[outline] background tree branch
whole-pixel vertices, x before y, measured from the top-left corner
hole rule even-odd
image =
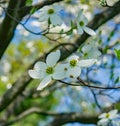
[[[52,4],[56,2],[63,1],[61,0],[47,0],[34,5],[28,6],[26,6],[26,0],[17,0],[19,1],[14,0],[10,0],[7,9],[5,7],[4,10],[6,14],[5,17],[3,21],[0,25],[0,48],[1,46],[0,53],[0,59],[1,59],[4,53],[11,41],[14,36],[15,30],[17,26],[26,15],[30,14],[31,9],[34,8],[36,10],[37,10],[43,7],[43,6]]]

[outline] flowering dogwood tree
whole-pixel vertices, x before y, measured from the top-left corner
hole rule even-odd
[[[61,125],[70,126],[78,125],[79,126],[86,124],[86,125],[107,126],[120,126],[120,99],[119,91],[120,87],[120,20],[120,0],[100,0],[96,1],[82,0],[1,0],[0,3],[0,78],[0,113],[0,126],[63,126]]]

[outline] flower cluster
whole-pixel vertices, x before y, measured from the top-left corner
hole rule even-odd
[[[62,9],[63,8],[59,5],[60,6],[56,5],[50,5],[52,6],[47,6],[43,7],[40,11],[41,12],[40,15],[39,21],[48,21],[48,23],[54,25],[54,26],[58,25],[62,25],[64,21],[62,20],[60,16],[60,12]],[[88,24],[88,20],[84,14],[83,15],[83,11],[82,8],[79,12],[77,18],[76,16],[75,26],[71,28],[72,30],[75,29],[78,31],[78,34],[83,34],[84,31],[90,35],[96,35],[96,34],[93,30],[86,26]]]
[[[31,77],[35,79],[39,79],[41,80],[40,84],[37,89],[37,90],[41,90],[45,87],[53,80],[60,80],[68,77],[72,78],[76,78],[80,75],[81,71],[81,67],[89,67],[93,65],[97,60],[95,59],[80,60],[78,56],[76,55],[71,56],[67,59],[66,63],[60,64],[61,63],[56,63],[59,61],[60,57],[60,52],[58,49],[56,52],[52,52],[48,55],[46,59],[46,63],[39,61],[34,65],[34,69],[33,70],[29,70],[28,72]]]
[[[88,43],[83,46],[81,50],[84,56],[84,58],[98,58],[101,54],[101,53],[98,49],[98,47],[97,42],[93,41],[89,43]]]
[[[110,125],[115,124],[118,122],[113,120],[118,119],[116,118],[120,117],[117,113],[119,112],[115,109],[116,110],[111,110],[110,112],[106,113],[102,113],[99,117],[100,120],[98,122],[98,126],[106,126]]]
[[[93,35],[97,35],[96,34],[93,30],[86,26],[88,24],[88,20],[84,14],[83,16],[83,10],[80,10],[77,17],[77,26],[78,34],[83,34],[83,30],[84,31],[90,35],[95,36]]]
[[[57,25],[61,25],[62,23],[62,19],[60,17],[59,12],[63,9],[59,6],[54,5],[52,6],[45,6],[45,7],[41,9],[41,15],[39,21],[44,21],[48,20],[49,22],[50,23],[56,26]]]

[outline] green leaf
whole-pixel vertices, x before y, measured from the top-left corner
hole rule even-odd
[[[71,27],[72,29],[76,29],[77,26],[71,21]]]
[[[113,79],[114,75],[114,73],[111,73],[110,78],[111,79]]]
[[[37,9],[33,7],[30,12],[32,15]]]
[[[65,34],[70,35],[71,35],[73,31],[73,29],[71,29]]]
[[[120,80],[120,78],[118,76],[115,81],[115,84],[119,82]]]
[[[27,0],[26,3],[27,6],[30,6],[32,4],[33,0]]]
[[[119,102],[115,104],[115,108],[119,110],[120,110],[120,103]]]
[[[120,61],[120,49],[114,49],[116,56]]]
[[[100,5],[104,7],[108,5],[107,4],[106,0],[100,0]]]
[[[60,34],[64,33],[64,29],[61,29],[60,32]]]

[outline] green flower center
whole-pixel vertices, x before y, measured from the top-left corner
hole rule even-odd
[[[67,71],[69,69],[65,68],[64,67],[64,71]]]
[[[46,73],[49,74],[53,74],[54,72],[54,71],[53,67],[49,67],[46,69]]]
[[[72,75],[68,76],[71,78],[74,78],[74,76]]]
[[[88,55],[87,51],[85,54],[84,52],[84,57],[87,57]]]
[[[84,26],[84,22],[82,21],[80,21],[79,24],[80,26]]]
[[[48,12],[48,14],[53,14],[54,13],[54,9],[49,9]]]
[[[106,118],[109,118],[110,116],[110,114],[108,112],[106,115]]]
[[[70,66],[75,67],[77,63],[77,60],[74,59],[70,61]]]

